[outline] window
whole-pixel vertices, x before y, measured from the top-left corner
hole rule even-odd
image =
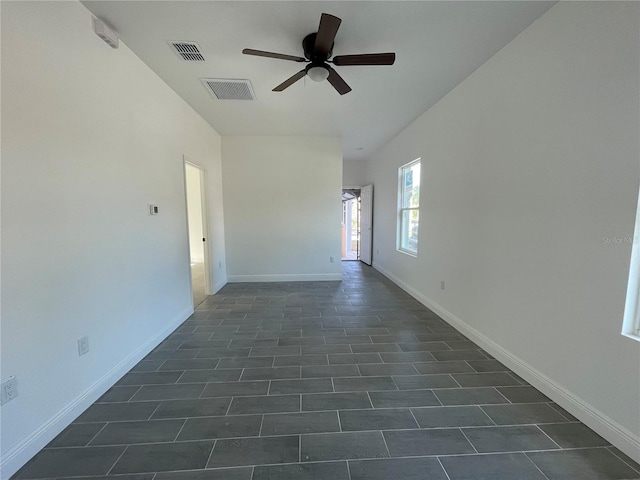
[[[419,207],[420,185],[420,172],[421,166],[420,159],[417,159],[412,162],[399,168],[399,186],[398,190],[399,194],[398,237],[398,250],[405,253],[415,256],[417,255],[418,243]]]
[[[638,206],[636,212],[636,222],[633,240],[629,276],[625,308],[622,334],[636,340],[640,341],[640,199],[639,197]]]

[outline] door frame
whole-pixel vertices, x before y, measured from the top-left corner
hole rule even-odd
[[[190,234],[188,216],[188,198],[186,174],[187,165],[199,170],[200,186],[200,192],[202,219],[203,238],[205,239],[203,243],[205,288],[206,295],[212,295],[211,257],[210,234],[207,203],[207,171],[205,167],[199,164],[186,155],[183,155],[183,170],[185,203],[185,211],[187,223],[187,231],[188,259],[190,279],[190,292],[192,300],[193,298],[193,281],[191,273],[191,251],[189,238]]]
[[[355,261],[360,261],[360,253],[361,247],[360,249],[361,239],[361,229],[360,206],[360,199],[361,197],[359,193],[354,199],[356,200],[357,220],[357,226],[358,230],[357,235],[357,257]],[[345,190],[356,190],[360,192],[361,186],[343,186],[342,189],[343,194]],[[349,260],[341,260],[344,261],[351,261]]]
[[[373,264],[373,184],[361,186],[360,193],[361,205],[360,214],[361,239],[360,246],[360,261],[370,266]],[[369,199],[368,212],[363,212],[363,199],[365,191],[369,191]],[[363,252],[365,252],[364,245],[367,245],[368,254],[363,256]],[[364,241],[368,238],[368,242]]]

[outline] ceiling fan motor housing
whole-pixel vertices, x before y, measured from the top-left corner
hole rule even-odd
[[[326,61],[326,60],[332,56],[333,42],[327,55],[316,55],[315,49],[316,37],[317,33],[310,33],[303,39],[302,44],[305,58],[306,58],[315,64],[315,63],[320,64]]]

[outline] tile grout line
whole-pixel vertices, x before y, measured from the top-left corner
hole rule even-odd
[[[557,449],[564,450],[564,448],[560,445],[552,438],[542,429],[540,428],[539,424],[533,424],[533,426],[534,426],[548,438],[559,448]]]
[[[338,421],[339,427],[341,433],[343,432],[342,425],[341,426],[340,412],[339,410],[335,410]]]
[[[143,421],[150,421],[155,413],[156,413],[164,401],[167,401],[165,400],[160,400],[159,399],[158,404],[153,411],[146,420],[142,419],[140,420]]]
[[[477,404],[476,407],[480,408],[480,409],[485,416],[493,423],[493,426],[505,426],[503,425],[498,425],[495,421],[491,416],[483,407],[484,405],[485,407],[488,405],[485,405]]]
[[[213,452],[217,444],[218,440],[216,439],[215,439],[208,457],[207,460],[204,465],[204,469],[206,469],[210,461],[213,454]]]
[[[186,417],[182,425],[174,438],[173,443],[175,443],[179,437],[186,424],[189,419],[189,417]]]
[[[575,423],[575,420],[572,420],[569,418],[564,414],[556,409],[553,405],[558,405],[554,403],[556,402],[551,401],[549,402],[537,402],[543,404],[544,404],[550,407],[551,408],[565,419],[567,423]],[[529,402],[530,404],[533,402]]]
[[[386,458],[395,458],[393,457],[392,457],[386,440],[384,433],[381,429],[379,432],[382,438],[386,449],[389,456]]]
[[[537,427],[539,424],[531,423],[514,423],[516,424],[492,425],[473,425],[458,427],[445,426],[435,427],[426,427],[395,429],[390,430],[445,430],[454,428],[464,428],[468,430],[485,429],[493,429],[497,430],[505,428],[524,427]],[[227,415],[215,415],[211,416],[203,415],[196,416],[173,418],[166,418],[146,420],[119,420],[106,422],[110,424],[153,422],[173,421],[185,419],[206,418],[223,418]],[[443,407],[437,406],[423,406],[419,407],[371,407],[344,408],[341,410],[350,411],[370,411],[375,410],[379,411],[405,409],[417,409],[452,408],[447,406]],[[540,449],[544,451],[574,450],[595,449],[593,448],[607,449],[613,447],[612,445],[602,445],[598,446],[569,447],[565,448],[550,448]],[[318,410],[308,410],[301,412],[295,410],[266,413],[269,414],[316,413],[338,411],[334,409],[320,409]],[[82,446],[65,446],[55,447],[46,447],[51,450],[64,449],[74,449],[85,448]],[[260,415],[262,413],[243,413],[231,415],[231,417],[244,417]],[[561,422],[559,423],[551,423],[543,425],[565,425],[573,422]],[[95,423],[103,423],[102,422],[89,422],[77,425],[89,425]],[[326,392],[312,395],[331,395],[331,392]],[[363,429],[357,432],[373,431],[377,430]],[[148,443],[168,443],[166,442],[142,442],[139,444]],[[465,405],[462,407],[471,407],[479,405]],[[110,445],[125,445],[127,444],[115,444]],[[223,438],[235,438],[233,437],[220,437]],[[315,432],[319,434],[325,432]],[[282,436],[280,435],[270,435],[273,436]],[[249,436],[245,438],[250,438],[253,436]],[[451,406],[455,408],[459,406]],[[287,396],[294,396],[290,394]]]
[[[524,454],[524,455],[535,468],[541,473],[544,478],[544,479],[549,480],[549,478],[540,468],[529,456],[530,455],[527,454],[531,452],[521,451],[520,453]]]
[[[287,434],[267,435],[259,437],[255,435],[250,436],[232,437],[223,437],[215,439],[208,438],[193,440],[182,440],[174,442],[149,442],[130,444],[115,444],[86,447],[61,447],[53,448],[50,450],[80,450],[86,448],[94,449],[104,447],[120,447],[161,445],[180,444],[201,443],[207,441],[235,441],[248,439],[252,439],[256,440],[260,439],[279,438],[301,435],[288,433]],[[561,450],[555,449],[549,449],[517,450],[495,451],[472,453],[461,453],[441,454],[440,457],[481,456],[487,456],[507,454],[530,453],[554,453],[571,451],[598,450],[606,450],[610,447],[580,447]],[[334,435],[343,433],[348,434],[371,433],[381,432],[381,430],[360,430],[358,431],[348,431],[342,432],[330,431],[305,434],[303,435],[317,436]],[[424,431],[428,429],[391,429],[383,431],[392,433],[421,430]],[[399,455],[392,458],[419,458],[431,455],[414,454],[416,455]],[[446,427],[438,430],[457,430],[458,428]],[[341,459],[329,459],[324,462],[340,460]],[[314,462],[320,462],[324,460],[314,460]],[[355,456],[352,460],[359,460]]]
[[[453,388],[464,388],[455,377],[454,374],[448,373],[450,374],[446,374],[459,386]],[[477,387],[469,387],[472,388],[479,388]]]
[[[114,463],[108,471],[107,470],[106,476],[108,476],[116,465],[121,459],[124,455],[127,450],[128,450],[129,446],[130,445],[126,445],[122,452],[118,457]]]
[[[479,453],[476,448],[475,446],[467,436],[463,429],[463,428],[460,427],[456,428],[460,431],[470,445],[471,445],[477,455]]]
[[[229,415],[229,413],[231,406],[233,403],[234,398],[237,398],[233,396],[232,396],[228,406],[227,407],[227,408],[224,415],[225,417]],[[222,398],[224,398],[223,396]]]
[[[508,404],[515,404],[509,400],[503,393],[498,390],[498,388],[494,387],[492,387],[494,390],[508,402]]]
[[[448,480],[452,480],[451,479],[441,460],[439,456],[434,457],[436,458],[446,476]]]
[[[420,424],[414,414],[412,410],[412,407],[408,407],[408,409],[417,425],[419,429],[423,429],[422,428]]]
[[[370,392],[368,391],[366,391],[367,396],[371,406],[371,409],[375,410],[376,409],[374,405],[373,404],[372,400],[370,396]],[[392,408],[394,407],[389,407]]]
[[[107,421],[103,426],[103,427],[99,429],[99,430],[84,446],[84,447],[91,446],[91,442],[96,439],[96,438],[107,426],[110,422]]]
[[[632,464],[631,464],[625,459],[620,456],[620,455],[616,454],[614,450],[611,449],[615,448],[617,449],[617,447],[616,446],[611,445],[608,447],[606,447],[614,456],[622,461],[627,465],[633,470],[640,474],[640,465],[636,464],[634,465],[638,465],[637,467]]]
[[[395,391],[402,391],[399,387],[394,377],[394,375],[391,375],[390,378],[391,378],[394,385],[395,385],[396,389]],[[434,394],[435,396],[435,391]],[[433,389],[432,390],[433,392]]]

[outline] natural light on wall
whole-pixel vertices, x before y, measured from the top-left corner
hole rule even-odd
[[[398,207],[398,242],[397,249],[402,252],[415,256],[417,255],[418,243],[419,209],[420,185],[421,159],[419,158],[399,168]]]
[[[627,293],[625,307],[622,334],[633,339],[640,341],[640,199],[639,197],[638,206],[636,212],[636,218],[631,258]]]

